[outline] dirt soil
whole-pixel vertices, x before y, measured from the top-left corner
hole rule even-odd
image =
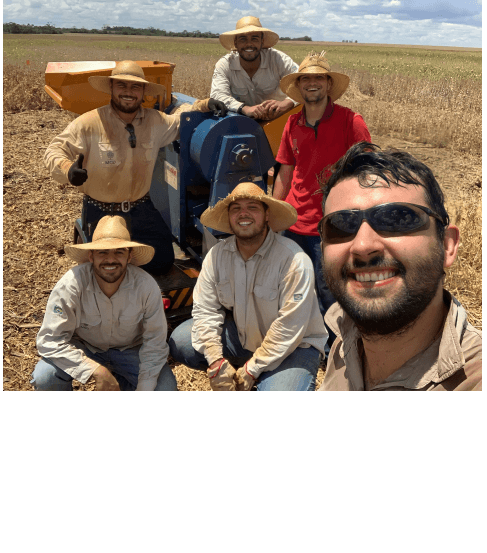
[[[43,161],[43,155],[52,138],[61,132],[75,116],[67,112],[55,109],[48,111],[35,111],[4,115],[4,351],[3,385],[5,390],[31,390],[30,375],[38,359],[35,338],[42,321],[47,300],[51,289],[66,271],[75,264],[65,256],[64,245],[73,241],[73,222],[81,213],[81,195],[71,185],[60,185],[51,179]],[[390,146],[407,150],[431,167],[449,199],[454,201],[462,187],[458,184],[467,178],[481,183],[481,158],[466,155],[456,156],[451,150],[434,148],[428,145],[409,142],[393,137],[372,135],[373,142],[383,147]],[[177,365],[174,369],[180,390],[209,390],[206,374]],[[92,384],[85,386],[75,382],[74,390],[93,390]],[[324,374],[320,369],[317,386],[321,383]]]

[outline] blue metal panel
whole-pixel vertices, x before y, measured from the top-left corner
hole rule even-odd
[[[262,176],[276,163],[262,127],[253,119],[233,113],[221,118],[205,113],[190,111],[181,115],[180,132],[180,139],[160,150],[152,179],[150,194],[155,205],[162,215],[181,248],[193,251],[186,239],[187,229],[196,228],[201,233],[203,228],[199,218],[208,205],[212,206],[221,198],[226,197],[240,181],[253,181],[265,190]],[[173,95],[176,101],[167,111],[184,103],[194,104],[195,99],[178,93]],[[223,234],[211,229],[210,233],[217,236]]]

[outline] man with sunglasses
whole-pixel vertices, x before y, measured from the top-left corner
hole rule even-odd
[[[150,199],[149,191],[153,172],[159,149],[178,139],[181,112],[194,110],[225,115],[226,109],[223,103],[212,99],[197,100],[193,106],[181,106],[176,114],[168,115],[154,109],[147,109],[142,106],[144,96],[162,96],[166,94],[165,86],[148,82],[145,78],[143,69],[134,61],[123,61],[118,63],[110,76],[93,76],[88,79],[93,88],[110,95],[111,99],[108,105],[86,113],[74,120],[60,135],[53,139],[45,154],[45,162],[54,179],[61,183],[70,183],[84,194],[82,215],[83,229],[90,241],[98,221],[105,215],[120,215],[125,218],[134,240],[153,246],[156,250],[153,259],[143,268],[154,275],[163,274],[170,270],[174,257],[171,234],[161,215]]]
[[[451,224],[444,206],[444,196],[430,169],[408,153],[393,150],[381,151],[373,144],[363,142],[354,146],[336,164],[331,177],[323,188],[323,218],[319,224],[324,278],[337,301],[327,312],[326,321],[337,336],[330,352],[325,378],[319,390],[481,390],[481,333],[468,323],[466,312],[458,301],[443,288],[445,269],[453,265],[459,247],[459,229]]]

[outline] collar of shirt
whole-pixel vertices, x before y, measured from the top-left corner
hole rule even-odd
[[[328,102],[324,112],[321,118],[313,125],[308,124],[306,118],[305,107],[304,105],[300,117],[298,120],[298,125],[302,126],[306,126],[312,128],[316,130],[319,124],[323,121],[330,119],[333,113],[334,109],[334,104],[328,96]]]
[[[243,69],[241,65],[239,53],[235,51],[231,53],[234,55],[230,57],[229,65],[231,70],[241,70]],[[258,70],[263,69],[267,69],[268,65],[267,49],[263,49],[260,53],[260,64]]]
[[[444,303],[449,306],[449,311],[445,320],[441,335],[424,350],[410,359],[383,382],[373,388],[377,390],[392,387],[401,387],[411,389],[420,389],[432,382],[436,384],[442,382],[448,378],[464,365],[465,359],[460,342],[468,322],[466,313],[460,302],[444,289]],[[362,348],[360,333],[350,317],[343,310],[336,302],[326,314],[325,321],[342,342],[340,346],[340,355],[345,361],[348,380],[360,389],[364,389],[363,370],[360,353]]]
[[[138,111],[132,123],[135,127],[135,122],[139,123],[140,121],[137,120],[141,120],[145,118],[145,108],[141,107],[139,107]],[[128,125],[127,124],[119,115],[116,110],[115,110],[111,104],[109,104],[109,107],[111,112],[113,116],[123,123],[124,126]]]
[[[274,241],[275,237],[275,233],[269,228],[267,235],[262,245],[252,257],[247,260],[248,261],[256,255],[263,257],[266,255]],[[236,237],[237,236],[233,235],[227,239],[224,246],[224,249],[230,251],[240,254],[236,242]]]

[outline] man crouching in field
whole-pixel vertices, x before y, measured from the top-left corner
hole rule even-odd
[[[97,390],[149,390],[166,391],[177,390],[176,380],[167,362],[168,348],[166,341],[167,325],[160,291],[154,279],[138,266],[150,262],[155,250],[150,246],[131,241],[124,218],[105,216],[99,222],[94,234],[92,243],[65,247],[66,255],[81,264],[69,270],[55,286],[49,298],[43,323],[37,338],[37,347],[42,358],[36,366],[31,382],[36,390],[72,391],[72,379],[85,383],[93,378]]]
[[[319,224],[322,246],[323,272],[329,287],[337,301],[326,314],[326,322],[337,336],[330,352],[326,374],[320,390],[422,390],[426,391],[481,390],[481,370],[482,356],[481,333],[468,323],[466,313],[460,303],[443,288],[444,270],[452,265],[456,257],[459,244],[459,229],[451,224],[444,205],[444,196],[431,170],[408,153],[390,150],[382,152],[373,144],[362,142],[352,147],[336,165],[333,174],[323,188],[323,218]]]
[[[314,284],[314,273],[311,260],[294,241],[275,234],[295,223],[297,215],[293,206],[268,196],[254,183],[241,183],[224,199],[202,213],[201,222],[208,227],[235,235],[214,246],[206,256],[194,292],[193,319],[185,322],[174,331],[169,341],[171,354],[177,361],[195,369],[207,370],[212,389],[219,391],[251,390],[255,384],[258,390],[314,390],[316,376],[327,338],[327,334],[319,309]]]

